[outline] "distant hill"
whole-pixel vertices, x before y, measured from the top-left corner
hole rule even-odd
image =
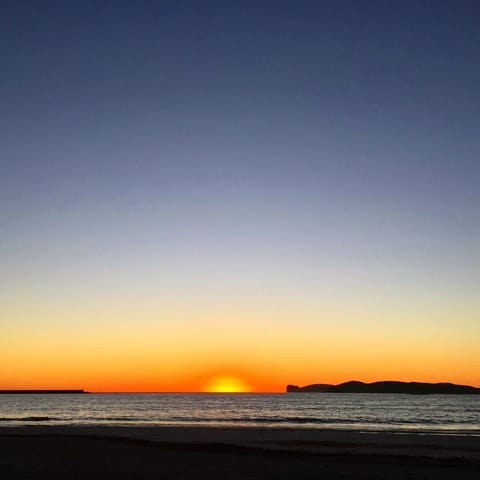
[[[327,384],[314,384],[306,386],[302,387],[299,387],[295,385],[287,385],[286,390],[288,392],[325,392],[330,390],[335,385]]]
[[[349,381],[338,385],[318,384],[314,384],[301,387],[294,385],[287,385],[286,391],[290,393],[313,392],[340,393],[383,393],[406,394],[480,394],[480,388],[463,385],[458,385],[450,383],[431,383],[411,382],[389,381],[382,381],[370,383],[366,383],[358,381]]]

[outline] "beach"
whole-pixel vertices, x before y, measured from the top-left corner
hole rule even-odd
[[[298,429],[153,426],[148,427],[92,426],[20,426],[0,428],[0,479],[62,478],[81,479],[145,479],[149,478],[190,479],[222,478],[229,479],[360,479],[364,478],[387,479],[477,479],[480,471],[480,437],[472,436],[398,434]]]

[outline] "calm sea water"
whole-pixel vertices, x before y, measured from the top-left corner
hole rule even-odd
[[[236,426],[331,429],[344,429],[360,431],[381,431],[417,433],[438,433],[480,435],[480,395],[430,395],[426,396],[375,394],[325,394],[319,393],[283,394],[101,394],[67,395],[0,395],[0,425],[115,425],[144,426],[167,425]]]

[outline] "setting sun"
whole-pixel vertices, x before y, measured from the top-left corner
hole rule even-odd
[[[210,379],[206,384],[203,389],[204,392],[229,393],[236,393],[247,392],[251,391],[251,387],[243,380],[237,377],[227,376],[223,376]]]

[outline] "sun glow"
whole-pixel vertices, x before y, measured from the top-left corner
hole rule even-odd
[[[230,376],[219,376],[221,377],[216,377],[209,380],[204,387],[203,391],[207,392],[226,393],[232,393],[251,392],[251,387],[245,381],[239,378]]]

